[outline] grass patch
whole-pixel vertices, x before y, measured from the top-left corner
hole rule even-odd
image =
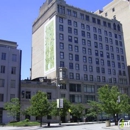
[[[34,122],[23,120],[24,121],[16,122],[11,122],[6,125],[8,126],[37,126],[41,124],[38,122]]]

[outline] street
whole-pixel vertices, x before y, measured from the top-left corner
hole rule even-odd
[[[83,125],[69,126],[60,126],[54,125],[49,128],[50,127],[45,127],[41,128],[37,126],[33,127],[0,127],[0,130],[62,130],[60,129],[65,130],[106,130],[104,129],[105,127],[105,123],[101,123],[103,124],[89,124]],[[117,126],[113,126],[115,127],[107,128],[109,130],[119,130]],[[127,128],[126,130],[128,130]]]

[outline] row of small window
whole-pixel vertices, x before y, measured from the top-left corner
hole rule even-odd
[[[69,84],[69,91],[72,92],[81,92],[82,91],[82,87],[81,84],[71,84],[73,83]],[[93,85],[85,85],[83,86],[84,88],[84,92],[87,93],[95,93],[95,86]]]
[[[82,103],[83,102],[82,99],[82,95],[70,94],[69,99],[71,103]],[[88,103],[91,99],[91,101],[95,101],[95,95],[84,95],[84,103]]]
[[[69,35],[68,36],[68,42],[80,43],[79,42],[78,37],[74,37],[74,41],[73,42],[73,37]],[[99,40],[100,42],[104,41],[102,39],[102,36],[99,35],[98,37],[95,33],[94,35],[94,40]],[[108,43],[113,44],[113,40],[110,38],[105,37],[105,43]],[[60,33],[59,36],[59,38],[62,42],[64,39],[64,34]],[[119,46],[117,45],[123,46],[122,45],[122,43],[120,40],[118,45],[118,41],[119,40],[115,40],[115,45]],[[86,45],[86,39],[82,39],[81,43],[84,45]],[[87,38],[91,38],[91,36],[89,32],[87,32]],[[85,33],[86,32],[82,31],[82,36],[85,37]],[[91,41],[89,40],[87,40],[87,43],[88,41],[91,46]]]
[[[3,66],[3,64],[0,68],[0,73],[5,73],[6,69],[6,66]],[[16,74],[16,67],[11,67],[11,74]]]
[[[0,102],[4,102],[4,94],[0,93]],[[15,98],[15,94],[10,94],[10,102],[12,98]]]
[[[100,29],[98,29],[98,32],[96,27],[93,27],[93,32],[95,33],[99,32],[97,33],[102,34],[102,30]],[[107,36],[112,37],[112,33],[110,31],[108,36],[108,31],[104,30],[104,35]],[[122,40],[122,39],[121,35],[118,35],[116,34],[114,35],[116,39]],[[64,26],[63,25],[59,25],[59,31],[64,31]],[[72,34],[72,27],[68,27],[68,33]],[[74,34],[77,35],[78,35],[78,29],[75,29],[74,27]],[[88,25],[86,25],[86,30],[89,31],[90,31],[90,26]],[[85,31],[81,31],[81,34],[84,38],[85,36]],[[85,25],[83,24],[81,24],[81,28],[84,29],[85,29]],[[77,21],[76,24],[74,20],[74,26],[78,27],[77,26]],[[69,24],[70,24],[70,23],[69,22]],[[89,37],[88,36],[88,38],[89,38]]]
[[[109,52],[106,52],[106,58],[108,59],[112,58],[110,59],[115,60],[115,57],[113,53],[110,54]],[[104,57],[103,52],[104,51],[100,51],[100,56],[98,50],[95,50],[95,56],[97,56]],[[120,61],[124,61],[124,56],[117,55],[117,60]],[[64,59],[64,52],[60,52],[60,59]],[[73,54],[71,53],[69,53],[69,60],[73,60]],[[75,54],[75,60],[78,61],[79,61],[79,55],[77,54]],[[83,62],[85,62],[86,64],[87,60],[87,56],[83,56]],[[92,53],[91,49],[88,49],[88,55],[92,55]],[[89,64],[90,63],[92,63],[92,57],[88,57]],[[83,48],[82,52],[84,53],[82,54],[86,54],[86,49]],[[78,51],[77,49],[76,52]]]
[[[24,89],[21,93],[22,98],[29,99],[31,99],[31,91],[24,91]],[[52,99],[52,94],[49,92],[45,93],[47,94],[47,99]]]
[[[1,55],[1,60],[6,60],[7,58],[7,54],[2,52]],[[17,55],[16,54],[12,54],[12,61],[16,62],[17,60]]]
[[[16,80],[11,80],[10,82],[10,86],[11,88],[15,88],[16,84]],[[0,87],[5,87],[5,79],[0,79]]]
[[[90,19],[91,18],[87,15],[83,15],[85,14],[80,13],[80,18],[83,20],[90,21],[92,22],[93,23],[104,26],[105,27],[112,28],[112,27],[111,23],[104,21],[100,22],[102,21],[99,19],[95,19],[97,18],[92,17],[91,21]],[[113,29],[116,30],[121,31],[120,25],[118,24],[113,23]],[[59,17],[59,22],[62,23],[64,22],[64,18],[63,17]],[[77,12],[73,11],[73,16],[76,17],[77,17]],[[71,12],[69,12],[68,15],[71,15]],[[63,11],[62,11],[62,12],[66,13]]]

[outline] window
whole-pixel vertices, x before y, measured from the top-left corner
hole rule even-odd
[[[120,48],[120,53],[123,54],[123,50],[124,49]]]
[[[104,66],[104,61],[105,60],[101,59],[101,65]]]
[[[72,34],[70,33],[72,33],[72,28],[70,27],[68,27],[68,33]]]
[[[80,80],[80,74],[78,73],[76,73],[76,80]]]
[[[112,66],[114,69],[115,65],[115,62],[113,60],[112,62]]]
[[[89,75],[89,80],[92,81],[93,81],[93,75]]]
[[[109,37],[112,37],[112,33],[110,31],[109,33]]]
[[[109,38],[105,37],[105,42],[108,43],[108,39]]]
[[[12,67],[11,70],[11,74],[16,74],[16,67]]]
[[[11,88],[15,88],[16,82],[15,80],[11,80],[10,86]]]
[[[108,27],[111,28],[111,23],[108,23]]]
[[[64,61],[60,61],[60,67],[64,67]]]
[[[122,63],[118,62],[118,68],[121,68],[121,64]]]
[[[84,14],[80,13],[80,17],[83,21],[84,19]]]
[[[98,33],[101,34],[102,33],[100,28],[99,30],[98,28]]]
[[[116,52],[119,53],[119,49],[120,48],[116,47]]]
[[[77,35],[78,35],[78,30],[76,29],[74,29],[74,34]]]
[[[122,42],[120,41],[119,43],[122,48]]]
[[[52,96],[50,92],[47,92],[47,99],[50,99],[48,100],[52,99]]]
[[[108,69],[108,74],[111,74],[111,69]]]
[[[93,32],[95,32],[96,34],[97,30],[96,27],[93,27]]]
[[[83,62],[86,63],[87,61],[87,60],[86,56],[83,56]]]
[[[109,41],[112,45],[113,43],[113,42],[111,38],[109,38]]]
[[[88,46],[91,46],[91,42],[92,41],[88,40],[87,41]]]
[[[0,102],[3,102],[4,100],[4,94],[1,94],[0,92]]]
[[[91,38],[91,36],[89,32],[87,32],[87,38]]]
[[[66,84],[60,84],[60,89],[66,89]]]
[[[118,40],[115,40],[115,43],[118,47]]]
[[[87,93],[95,93],[95,86],[91,85],[84,85],[84,92]]]
[[[93,66],[89,66],[89,72],[93,72]]]
[[[100,76],[97,76],[97,82],[100,82],[101,81]]]
[[[116,70],[114,68],[112,71],[114,76],[115,74],[116,76]]]
[[[116,30],[116,24],[114,23],[113,25],[113,29]]]
[[[67,9],[67,14],[71,16],[71,10],[69,9]]]
[[[95,23],[96,23],[96,20],[93,16],[92,18],[92,22]]]
[[[73,63],[69,63],[69,69],[73,69]]]
[[[78,70],[79,70],[79,64],[76,63],[75,65],[75,69]]]
[[[124,56],[121,56],[121,61],[124,61]]]
[[[102,78],[102,82],[106,82],[106,79],[103,75]]]
[[[107,24],[106,21],[103,21],[103,24],[106,28]]]
[[[87,71],[87,65],[83,65],[83,70],[86,71]]]
[[[113,52],[113,46],[110,46],[110,51]]]
[[[104,30],[104,35],[107,36],[107,32],[108,31]]]
[[[68,20],[68,25],[72,25],[72,21],[70,20]]]
[[[75,61],[79,61],[79,55],[76,54],[75,57]]]
[[[60,42],[60,49],[63,50],[64,48],[64,43]]]
[[[73,51],[73,47],[70,43],[68,46],[68,49],[69,51]]]
[[[104,73],[105,73],[105,68],[101,68],[101,72]]]
[[[95,42],[94,43],[95,48],[98,48],[98,44],[99,43]]]
[[[77,12],[75,11],[73,11],[73,16],[76,17],[77,17]]]
[[[74,79],[74,75],[71,71],[69,74],[69,77],[70,79]]]
[[[106,45],[106,50],[110,51],[109,50],[109,47],[110,46]]]
[[[100,59],[96,58],[96,64],[99,65],[99,60]]]
[[[76,21],[73,22],[74,27],[77,27],[78,26]]]
[[[84,39],[82,39],[82,45],[86,45],[86,40]]]
[[[59,22],[62,23],[63,23],[63,18],[61,17],[59,17]]]
[[[64,59],[64,52],[60,52],[60,59]]]
[[[61,14],[65,14],[65,7],[61,5],[58,5],[58,12]]]
[[[89,47],[88,50],[88,55],[92,55],[92,51]]]
[[[99,73],[100,73],[100,67],[96,67],[96,72]]]
[[[99,35],[99,41],[102,41],[102,37],[103,36]]]
[[[116,11],[115,10],[115,8],[112,8],[112,12]]]
[[[109,66],[110,68],[111,65],[109,60],[107,60],[107,66]]]
[[[78,46],[75,46],[75,52],[79,52],[79,50]]]
[[[75,103],[81,103],[82,101],[82,95],[76,95],[70,94],[70,102]]]
[[[103,57],[103,51],[100,51],[100,57]]]
[[[1,58],[1,60],[6,60],[6,53],[2,53]]]
[[[86,48],[83,47],[82,50],[83,54],[86,54]]]
[[[59,29],[60,31],[64,31],[63,26],[64,25],[59,25]]]
[[[116,83],[116,78],[113,78],[113,83]]]
[[[107,11],[105,14],[105,17],[107,17]]]
[[[86,20],[89,21],[89,17],[90,16],[86,15]]]
[[[5,73],[5,66],[2,65],[1,68],[0,72],[3,73]]]
[[[116,33],[115,36],[116,40],[118,38]]]
[[[10,94],[10,102],[11,100],[11,99],[15,98],[15,94]]]
[[[60,33],[59,36],[59,38],[60,40],[64,40],[64,35]]]
[[[97,24],[100,25],[101,25],[101,23],[100,19],[97,19]]]
[[[97,40],[97,36],[98,35],[94,34],[94,40]]]
[[[86,30],[89,31],[90,31],[90,26],[88,25],[86,25]]]
[[[85,29],[85,26],[82,22],[81,24],[81,28],[84,29]]]
[[[92,61],[92,57],[88,57],[89,62],[91,65]]]
[[[26,91],[26,99],[31,99],[31,92],[30,91]]]
[[[70,54],[69,52],[69,60],[73,60],[73,54]]]
[[[102,49],[103,49],[103,44],[101,43],[99,43],[99,48]]]
[[[72,36],[68,36],[68,41],[71,42],[72,42]]]
[[[107,51],[106,55],[109,60],[110,56],[110,55]]]
[[[117,27],[118,31],[121,31],[119,23]]]
[[[95,56],[98,56],[98,50],[95,50]]]
[[[76,37],[74,37],[74,43],[78,43],[78,38]]]
[[[85,31],[81,31],[81,34],[84,38],[85,36]]]
[[[4,79],[0,79],[0,87],[4,87],[5,84],[5,80]]]
[[[120,61],[120,55],[117,55],[117,60]]]
[[[84,103],[88,103],[90,101],[95,101],[95,95],[85,95],[84,98]]]
[[[87,81],[88,81],[88,75],[86,74],[84,74],[84,80]]]

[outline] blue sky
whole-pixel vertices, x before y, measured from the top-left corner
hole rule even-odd
[[[0,0],[0,39],[13,41],[17,42],[18,46],[19,47],[17,48],[22,50],[22,72],[21,76],[23,80],[24,79],[30,76],[30,74],[29,70],[31,66],[31,46],[32,36],[31,38],[32,30],[32,25],[35,19],[37,18],[39,11],[40,6],[46,1],[44,0]],[[113,0],[66,0],[67,3],[74,6],[84,9],[88,11],[93,11],[93,12],[99,9],[102,9],[103,7],[104,6],[112,1]]]

